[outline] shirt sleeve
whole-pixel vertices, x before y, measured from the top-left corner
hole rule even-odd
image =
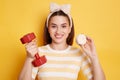
[[[35,79],[38,72],[38,67],[32,67],[32,79]]]
[[[83,57],[81,66],[81,70],[82,70],[84,74],[87,78],[89,80],[93,77],[91,65],[90,59],[85,55],[85,54],[84,52]]]

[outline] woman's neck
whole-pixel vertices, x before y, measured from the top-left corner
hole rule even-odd
[[[68,44],[66,43],[57,44],[55,43],[51,43],[50,46],[52,49],[57,50],[64,50],[68,48]]]

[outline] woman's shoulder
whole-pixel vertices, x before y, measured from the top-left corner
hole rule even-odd
[[[73,46],[72,45],[70,50],[75,51],[73,50],[77,51],[76,50],[80,51],[80,48]]]
[[[77,53],[82,53],[81,49],[80,48],[75,46],[71,46],[70,51],[70,52]]]
[[[47,49],[47,46],[49,45],[41,45],[43,46],[39,46],[38,49]]]
[[[71,45],[71,49],[80,49],[78,47],[72,46]]]
[[[47,45],[41,45],[43,46],[38,46],[38,48],[42,49],[46,49],[47,47]]]

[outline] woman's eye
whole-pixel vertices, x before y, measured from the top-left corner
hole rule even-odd
[[[61,26],[64,28],[66,28],[66,26]]]
[[[57,26],[52,26],[50,27],[55,28]]]

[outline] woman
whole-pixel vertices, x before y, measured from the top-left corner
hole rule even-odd
[[[94,43],[92,39],[88,37],[86,38],[87,40],[86,44],[80,46],[82,50],[79,49],[72,46],[74,35],[74,25],[72,19],[72,18],[69,12],[70,10],[70,5],[64,5],[60,6],[54,3],[50,5],[50,11],[51,11],[47,18],[45,25],[44,32],[44,44],[46,45],[37,48],[36,44],[36,40],[32,41],[32,42],[27,44],[26,47],[27,55],[25,63],[19,77],[19,80],[35,80],[36,78],[39,80],[77,80],[78,74],[81,69],[86,76],[88,80],[105,80],[105,76],[99,62],[96,51]],[[34,54],[38,51],[40,55],[46,55],[47,61],[48,62],[39,67],[33,67],[31,63],[33,61],[34,57]]]

